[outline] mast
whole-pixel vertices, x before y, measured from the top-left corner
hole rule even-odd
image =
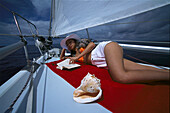
[[[51,28],[52,20],[52,15],[53,3],[55,1],[51,0],[51,6],[50,13],[50,17],[49,30],[49,37],[51,37],[51,30],[52,26]]]

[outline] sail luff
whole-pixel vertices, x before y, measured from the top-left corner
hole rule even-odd
[[[143,1],[135,0],[125,0],[127,1],[121,0],[73,0],[59,0],[55,2],[53,10],[54,16],[53,17],[52,36],[56,36],[76,31],[96,26],[104,24],[128,17],[145,12],[170,4],[170,0],[141,0]]]

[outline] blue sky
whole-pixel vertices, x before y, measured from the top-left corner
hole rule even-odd
[[[169,41],[170,19],[170,5],[161,8],[134,16],[114,22],[108,24],[114,24],[112,25],[105,25],[94,27],[89,29],[90,38],[95,39],[104,40],[102,39],[109,40],[133,40],[154,41]],[[50,16],[50,12],[51,0],[0,0],[0,3],[4,5],[10,9],[18,13],[22,16],[26,18],[37,26],[40,35],[48,35],[49,24]],[[15,25],[12,14],[7,11],[1,7],[0,8],[0,34],[19,34]],[[3,45],[7,45],[19,41],[19,37],[5,36],[0,36],[0,46]],[[31,34],[28,30],[29,26],[25,22],[18,18],[23,34]],[[81,30],[83,31],[74,32],[76,33],[82,38],[87,38],[87,35],[85,30]],[[26,38],[28,42],[28,44],[34,44],[33,39],[34,38]],[[56,39],[55,38],[54,43],[59,43],[61,39]],[[130,23],[132,22],[136,22],[138,23],[126,24],[119,24],[122,23]],[[148,22],[143,22],[146,21]]]
[[[49,24],[50,16],[50,8],[51,4],[50,0],[1,0],[0,3],[4,5],[11,10],[16,12],[20,14],[22,16],[30,21],[37,26],[38,30],[40,35],[48,35]],[[12,15],[11,13],[1,7],[0,8],[0,34],[19,34]],[[18,41],[19,39],[19,37],[15,37],[9,36],[11,37],[4,36],[0,36],[0,45],[5,45],[13,43]],[[26,22],[22,20],[18,17],[19,25],[20,23],[21,29],[23,34],[30,34],[30,32],[28,30],[29,27]],[[26,39],[32,43],[33,39],[31,38]]]

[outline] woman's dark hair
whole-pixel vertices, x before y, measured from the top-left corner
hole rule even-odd
[[[77,47],[79,51],[80,48],[86,48],[87,46],[91,41],[88,39],[82,39],[79,41],[78,41],[74,39],[72,40],[74,40],[76,44],[76,49]],[[75,56],[76,52],[76,51],[71,50],[71,56]]]
[[[81,39],[77,46],[78,49],[82,48],[86,48],[87,46],[91,41],[88,39]]]

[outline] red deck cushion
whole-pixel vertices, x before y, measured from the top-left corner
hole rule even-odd
[[[59,61],[54,61],[56,62],[47,63],[46,65],[53,71],[64,79],[74,87],[77,88],[80,84],[81,81],[88,72],[92,74],[96,74],[94,75],[101,80],[101,87],[103,91],[103,95],[101,99],[97,101],[98,103],[114,113],[169,113],[169,86],[167,85],[157,85],[151,86],[151,85],[131,84],[122,84],[112,81],[112,80],[108,72],[108,70],[100,68],[90,65],[86,65],[82,63],[78,63],[81,64],[81,67],[76,69],[70,70],[60,70],[56,68],[56,63],[61,62]]]

